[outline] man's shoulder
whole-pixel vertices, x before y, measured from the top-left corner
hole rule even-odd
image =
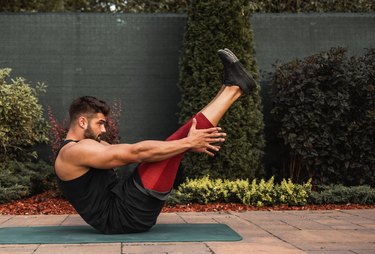
[[[74,142],[76,147],[77,146],[80,147],[88,145],[91,146],[99,146],[106,145],[102,142],[100,142],[96,140],[92,139],[83,139],[75,142]]]
[[[73,154],[77,155],[77,153],[83,152],[88,149],[92,149],[99,146],[99,147],[103,145],[99,143],[100,142],[90,139],[83,139],[78,141],[72,142],[70,142],[62,147],[59,154],[61,153],[62,155],[69,154]]]

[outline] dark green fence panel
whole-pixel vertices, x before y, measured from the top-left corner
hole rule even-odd
[[[302,58],[330,48],[339,46],[348,48],[348,53],[353,55],[362,53],[364,48],[375,47],[375,13],[354,14],[348,13],[326,13],[322,14],[313,13],[309,14],[256,14],[251,18],[252,26],[254,32],[256,44],[256,55],[260,70],[264,72],[273,71],[273,65],[277,59],[284,63],[295,58]]]
[[[121,99],[123,106],[123,112],[121,118],[121,131],[122,141],[132,142],[143,139],[158,139],[166,137],[177,128],[176,106],[180,99],[180,94],[177,86],[178,80],[178,60],[182,42],[182,35],[186,19],[182,16],[176,15],[141,15],[75,14],[1,14],[0,19],[0,67],[9,67],[13,69],[13,74],[23,76],[32,81],[44,81],[48,86],[48,92],[41,100],[44,106],[50,105],[60,120],[67,116],[67,109],[71,101],[76,97],[83,95],[92,95],[110,102],[115,98]]]
[[[124,109],[120,120],[122,142],[133,142],[145,139],[164,139],[178,127],[177,122],[178,103],[180,99],[180,93],[178,87],[178,61],[183,41],[183,35],[186,19],[186,15],[164,14],[141,14],[53,13],[14,14],[0,13],[0,68],[9,67],[13,69],[13,75],[22,76],[32,81],[44,81],[48,86],[48,93],[40,100],[44,106],[51,106],[57,117],[61,120],[67,116],[67,109],[70,103],[75,97],[83,95],[93,95],[111,102],[114,98],[121,99]],[[257,14],[251,17],[252,27],[254,31],[257,61],[262,74],[273,70],[272,65],[278,60],[284,62],[303,57],[337,46],[347,47],[351,55],[359,54],[366,48],[375,47],[375,14],[326,13],[324,14]],[[263,97],[267,139],[272,136],[272,127],[269,123],[269,110],[271,106],[268,96],[269,82],[266,77],[262,77],[262,97]],[[267,149],[266,161],[267,167],[272,167],[274,151],[270,145]]]

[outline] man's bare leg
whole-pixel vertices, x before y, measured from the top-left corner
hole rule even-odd
[[[203,108],[198,114],[193,117],[197,120],[197,129],[203,129],[217,126],[220,120],[232,105],[243,93],[247,94],[251,92],[254,88],[255,81],[252,79],[251,75],[247,74],[232,52],[227,50],[218,52],[225,68],[224,71],[224,84],[219,91],[214,99]],[[180,162],[183,157],[183,153],[163,161],[151,163],[143,163],[138,166],[138,173],[143,185],[146,189],[158,192],[169,192],[173,185],[174,181]],[[183,138],[188,135],[193,120],[191,119],[166,140],[174,140]]]
[[[219,92],[217,96],[205,107],[200,111],[212,124],[213,126],[217,126],[219,122],[224,115],[232,105],[242,94],[242,93],[241,89],[237,86],[222,86],[222,88]]]
[[[204,108],[199,111],[201,112],[206,108],[210,106],[215,100],[218,96],[219,97],[222,92],[225,88],[224,84],[223,86],[222,84],[221,88],[217,93],[213,99],[206,105],[205,106]]]

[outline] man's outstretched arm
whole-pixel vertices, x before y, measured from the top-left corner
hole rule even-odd
[[[219,127],[215,127],[207,129],[196,129],[196,121],[194,120],[188,136],[182,139],[170,141],[154,141],[150,140],[132,144],[121,144],[108,146],[101,144],[96,141],[88,139],[83,140],[78,143],[73,145],[61,154],[61,159],[66,160],[73,161],[75,166],[105,169],[109,169],[136,162],[151,162],[163,160],[192,149],[211,155],[220,149],[218,145],[213,145],[213,143],[223,142],[226,135]]]

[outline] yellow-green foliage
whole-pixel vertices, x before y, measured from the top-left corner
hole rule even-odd
[[[45,92],[46,86],[38,83],[35,89],[22,78],[10,78],[11,69],[0,69],[0,152],[0,156],[5,154],[8,156],[13,156],[25,147],[31,146],[37,143],[47,142],[47,125],[43,117],[43,109],[38,100],[38,94]]]
[[[285,180],[285,178],[277,188],[277,192],[279,196],[280,203],[286,203],[286,202],[290,205],[303,205],[307,203],[308,199],[311,194],[311,189],[312,187],[311,183],[311,179],[306,183],[302,185],[296,184],[295,184],[290,180],[292,179]]]
[[[241,203],[247,205],[259,206],[280,204],[295,205],[305,205],[311,192],[311,180],[304,184],[296,184],[291,181],[291,179],[285,180],[285,179],[279,184],[275,183],[273,177],[266,181],[263,179],[259,180],[255,179],[250,183],[249,180],[237,180],[233,181],[218,179],[212,179],[208,176],[204,176],[203,178],[195,179],[187,179],[185,183],[181,184],[175,193],[173,198],[185,203],[201,203],[206,204],[212,202],[230,202]]]
[[[248,190],[243,197],[242,202],[243,204],[250,205],[254,205],[258,206],[269,205],[273,204],[275,201],[275,188],[274,179],[273,177],[266,181],[262,178],[257,184],[257,179],[254,179],[250,185]]]

